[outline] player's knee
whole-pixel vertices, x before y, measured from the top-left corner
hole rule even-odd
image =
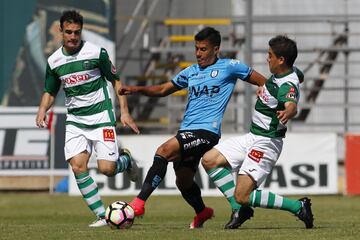
[[[159,147],[158,148],[156,152],[156,154],[161,156],[165,159],[168,159],[170,156],[170,154],[172,150],[168,145],[164,144]]]
[[[87,168],[83,166],[75,165],[71,165],[72,170],[75,175],[78,175],[87,171]]]
[[[211,152],[210,151],[206,153],[205,153],[202,158],[201,161],[202,164],[205,169],[205,170],[209,170],[216,167],[217,165],[216,159],[215,158]]]
[[[205,153],[201,160],[201,162],[203,166],[206,170],[211,169],[212,162],[211,158],[210,158],[208,153]]]

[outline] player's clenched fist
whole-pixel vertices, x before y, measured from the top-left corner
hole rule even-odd
[[[118,90],[119,95],[129,95],[137,92],[138,90],[136,86],[122,86],[119,90],[119,92]]]

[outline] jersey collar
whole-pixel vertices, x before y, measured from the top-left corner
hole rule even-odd
[[[282,78],[289,75],[294,72],[293,68],[290,68],[289,71],[286,72],[281,74],[274,74],[274,77],[277,78]]]
[[[219,59],[220,58],[216,57],[215,61],[211,64],[205,67],[200,67],[199,65],[200,70],[201,68],[202,70],[207,68],[215,64],[216,64]]]

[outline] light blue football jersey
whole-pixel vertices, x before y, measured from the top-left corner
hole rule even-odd
[[[172,81],[174,85],[180,89],[188,88],[188,101],[182,122],[179,130],[190,130],[201,129],[211,131],[221,136],[221,124],[226,107],[229,101],[236,83],[237,79],[246,80],[248,79],[252,71],[252,69],[238,60],[230,59],[218,59],[215,63],[204,68],[200,68],[198,64],[195,64],[183,70],[175,76]]]

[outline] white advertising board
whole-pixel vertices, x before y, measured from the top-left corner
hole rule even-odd
[[[268,189],[274,193],[283,194],[338,194],[338,177],[336,143],[336,134],[328,133],[322,134],[288,134],[284,141],[284,145],[282,154],[271,174],[260,188]],[[109,178],[101,174],[96,171],[96,162],[93,158],[90,163],[91,167],[90,174],[99,186],[100,194],[105,195],[137,195],[148,170],[152,164],[154,154],[157,148],[173,135],[146,135],[144,136],[118,136],[121,146],[129,149],[141,169],[141,180],[137,183],[130,182],[125,174],[119,174],[115,177]],[[170,163],[164,180],[153,195],[163,195],[180,194],[175,185],[175,175],[172,167],[172,163]],[[196,181],[201,188],[203,196],[222,196],[208,177],[200,164],[198,173],[196,177]],[[70,171],[69,178],[69,195],[76,195],[80,194],[73,176]],[[224,134],[221,139],[225,139],[234,136]]]

